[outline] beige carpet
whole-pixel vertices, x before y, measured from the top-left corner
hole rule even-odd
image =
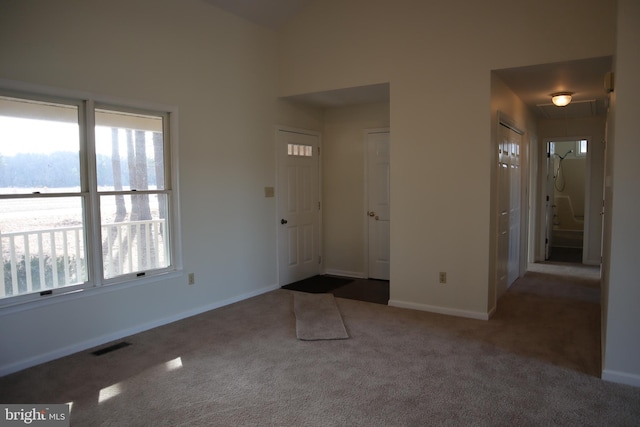
[[[464,319],[339,298],[335,300],[351,339],[343,340],[301,341],[296,338],[292,291],[278,290],[213,311],[126,338],[132,345],[98,357],[86,351],[5,377],[0,379],[0,403],[46,402],[51,403],[73,402],[71,426],[554,426],[640,426],[640,389],[599,380],[599,304],[593,301],[594,280],[575,281],[534,272],[518,282],[500,301],[497,313],[491,321]]]
[[[344,339],[349,338],[339,311],[334,298],[333,294],[327,293],[314,294],[299,292],[293,292],[294,306],[294,311],[296,318],[296,334],[298,339],[307,341],[318,340]]]

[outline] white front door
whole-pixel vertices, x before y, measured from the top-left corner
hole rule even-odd
[[[320,270],[320,230],[319,169],[319,135],[279,129],[277,133],[277,141],[278,181],[277,186],[278,204],[278,270],[280,286],[319,274]]]
[[[389,130],[384,131],[371,131],[366,133],[367,155],[367,194],[368,206],[367,210],[368,222],[368,278],[387,280],[390,278],[390,144],[390,135]]]

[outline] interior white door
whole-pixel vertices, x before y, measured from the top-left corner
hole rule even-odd
[[[496,265],[497,271],[497,283],[498,297],[520,276],[521,194],[521,133],[501,123],[499,132],[498,149],[498,245]]]
[[[510,129],[510,142],[509,147],[511,151],[510,156],[509,180],[510,192],[509,215],[509,246],[508,269],[507,286],[509,286],[519,277],[520,273],[521,209],[521,158],[520,154],[521,144],[521,135]]]
[[[278,178],[278,269],[280,286],[319,274],[320,270],[320,230],[319,171],[319,136],[284,130],[278,130],[277,144]]]
[[[368,220],[368,278],[387,280],[390,278],[390,135],[389,131],[373,132],[367,132],[367,188],[368,208],[367,212]]]

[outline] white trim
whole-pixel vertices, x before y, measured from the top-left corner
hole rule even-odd
[[[498,125],[503,125],[507,127],[520,135],[524,135],[526,132],[523,130],[525,126],[521,126],[507,114],[501,111],[497,111],[498,119]]]
[[[193,309],[128,328],[58,349],[2,366],[0,368],[0,377],[44,363],[120,339],[129,336],[171,323],[250,298],[278,289],[278,285],[272,285],[267,287]]]
[[[60,293],[54,293],[48,296],[26,301],[18,301],[2,306],[0,310],[0,317],[31,310],[37,309],[61,302],[65,302],[90,297],[121,290],[136,286],[140,286],[156,282],[175,279],[184,276],[184,272],[174,270],[153,275],[148,275],[142,278],[135,280],[110,284],[101,286],[87,287],[83,288],[79,287],[59,288]]]
[[[640,387],[640,375],[611,370],[604,369],[601,376],[602,380],[617,383],[624,384],[636,387]]]
[[[178,110],[176,106],[132,100],[69,89],[64,89],[0,78],[0,88],[16,96],[49,97],[60,98],[78,105],[81,122],[81,167],[84,167],[83,173],[92,181],[88,183],[90,188],[97,188],[94,144],[92,140],[95,123],[94,111],[96,104],[107,105],[114,108],[131,109],[162,113],[168,115],[163,132],[169,131],[169,144],[165,146],[165,156],[171,160],[165,173],[165,178],[170,180],[169,207],[171,211],[169,230],[171,240],[171,267],[163,269],[158,273],[151,272],[148,278],[136,278],[132,280],[125,277],[118,281],[110,281],[103,279],[101,253],[96,250],[87,253],[87,267],[89,271],[89,280],[83,284],[55,289],[52,296],[44,298],[35,297],[36,293],[20,295],[3,299],[0,303],[0,316],[20,311],[27,310],[62,301],[88,293],[93,296],[98,289],[109,288],[117,284],[120,288],[143,284],[180,275],[183,267],[179,190],[178,149],[179,145],[178,120]],[[92,221],[100,216],[90,210],[99,207],[98,193],[88,188],[82,188],[79,196],[92,198],[84,215],[86,223],[88,248],[97,249],[96,242],[100,242],[99,230]],[[82,195],[88,192],[88,196]]]
[[[368,136],[372,134],[383,133],[389,133],[389,145],[391,145],[390,127],[385,127],[383,128],[369,128],[363,130],[363,139],[364,171],[364,186],[363,201],[364,199],[363,213],[365,216],[365,220],[363,223],[364,248],[363,253],[364,278],[370,277],[369,262],[369,225],[370,223],[367,214],[369,209],[368,176],[369,163],[368,154]]]
[[[353,278],[363,279],[368,277],[363,273],[365,272],[359,272],[342,270],[332,269],[327,269],[326,271],[325,269],[325,274],[329,275],[346,277]]]
[[[488,315],[488,319],[485,320],[491,319],[496,312],[497,310],[497,304],[493,304],[495,305],[489,310]],[[486,319],[481,319],[484,320]]]
[[[423,304],[396,300],[389,300],[388,305],[390,306],[429,312],[447,315],[481,320],[489,320],[491,313],[486,313],[471,311],[457,309]]]
[[[136,108],[144,110],[161,111],[172,113],[177,112],[177,107],[169,105],[157,103],[140,101],[105,95],[97,94],[92,92],[69,89],[63,89],[21,81],[0,78],[0,87],[23,94],[29,94],[37,96],[50,96],[84,101],[90,99],[98,103],[102,103],[125,107]]]

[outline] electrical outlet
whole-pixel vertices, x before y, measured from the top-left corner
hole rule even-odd
[[[444,284],[448,283],[447,282],[447,276],[446,272],[440,272],[439,275],[439,283]]]
[[[188,284],[191,285],[195,284],[195,274],[193,273],[189,273],[188,276]]]

